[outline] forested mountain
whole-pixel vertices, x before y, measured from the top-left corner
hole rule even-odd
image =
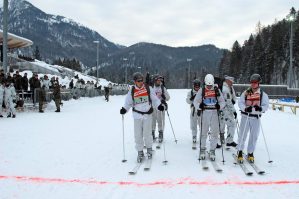
[[[219,70],[221,75],[229,74],[235,77],[237,83],[247,83],[251,74],[258,73],[262,76],[264,84],[287,84],[287,79],[290,62],[290,44],[291,22],[286,19],[279,21],[275,21],[275,23],[266,27],[262,27],[258,22],[256,34],[251,34],[248,39],[242,45],[237,41],[235,41],[230,51],[224,51],[222,60],[220,61]],[[299,71],[299,14],[293,7],[289,13],[296,15],[292,25],[293,29],[293,68],[292,75],[297,88],[298,87]]]
[[[80,63],[89,68],[89,74],[95,75],[96,57],[97,45],[93,42],[99,39],[99,76],[118,83],[125,83],[126,77],[129,81],[133,73],[140,70],[142,73],[150,72],[151,74],[158,73],[165,76],[168,87],[175,88],[186,88],[195,77],[199,77],[202,79],[207,72],[216,73],[223,51],[213,45],[208,45],[189,47],[180,47],[176,48],[157,44],[147,43],[141,42],[128,47],[115,44],[102,37],[99,33],[90,29],[62,16],[58,16],[47,14],[25,0],[9,0],[9,11],[8,32],[33,40],[34,44],[29,50],[21,50],[20,52],[47,62],[51,64],[59,64],[80,71]],[[0,9],[0,15],[2,15],[2,9]],[[189,64],[190,66],[190,76],[189,73]],[[2,16],[0,22],[2,24]]]

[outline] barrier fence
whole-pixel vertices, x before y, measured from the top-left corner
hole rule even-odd
[[[54,98],[52,89],[45,89],[37,88],[32,91],[18,90],[16,91],[17,95],[16,99],[17,103],[16,107],[18,111],[24,111],[24,109],[30,110],[31,109],[37,109],[39,101],[41,100],[46,104],[51,102]],[[63,101],[67,101],[73,99],[78,99],[82,97],[91,97],[89,98],[95,97],[102,96],[106,95],[104,90],[96,89],[91,88],[93,89],[73,88],[75,89],[60,89],[60,94],[62,102]],[[113,89],[109,91],[109,95],[123,95],[127,94],[128,91],[126,90]]]

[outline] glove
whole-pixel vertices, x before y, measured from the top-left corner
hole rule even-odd
[[[220,108],[220,106],[217,102],[215,106],[218,111]]]
[[[120,114],[122,114],[122,115],[126,113],[127,111],[123,106],[120,110]]]
[[[225,142],[224,133],[220,133],[220,140],[221,144],[224,144]]]
[[[161,96],[164,101],[166,98],[164,94],[161,95]]]
[[[162,98],[161,103],[167,105],[166,101],[163,99]]]
[[[200,103],[199,108],[203,110],[204,110],[204,103]]]
[[[195,96],[194,94],[193,96],[191,96],[189,100],[192,101],[194,100]]]
[[[201,110],[197,110],[197,116],[201,116]]]
[[[260,111],[262,111],[262,107],[258,106],[259,105],[255,105],[254,107],[256,111],[262,112]]]
[[[250,107],[245,108],[245,112],[251,113],[252,111],[252,106],[248,106]]]
[[[157,107],[159,111],[164,111],[164,106],[161,104]]]
[[[235,101],[232,99],[231,101],[234,106],[235,102]]]
[[[237,119],[237,113],[235,112],[233,112],[234,118]]]

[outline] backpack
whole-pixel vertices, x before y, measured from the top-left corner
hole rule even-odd
[[[263,94],[263,90],[261,88],[260,90],[260,106],[261,106]],[[250,86],[248,89],[247,88],[245,92],[252,92],[252,88]],[[245,102],[247,99],[247,95],[245,95]]]
[[[222,91],[223,86],[224,78],[216,77],[214,77],[214,83],[218,85],[218,88]]]

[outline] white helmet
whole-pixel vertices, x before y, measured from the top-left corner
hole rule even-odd
[[[208,74],[205,76],[205,80],[203,81],[205,81],[205,85],[214,85],[214,78],[212,74]]]

